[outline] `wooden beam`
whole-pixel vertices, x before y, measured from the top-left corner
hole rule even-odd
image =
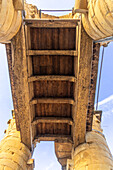
[[[39,123],[66,123],[70,125],[71,125],[73,124],[73,120],[70,118],[56,117],[36,117],[32,123],[32,125],[35,125]]]
[[[61,55],[72,56],[77,56],[77,51],[73,50],[27,50],[27,55],[38,55],[36,56],[41,55],[45,55],[43,56],[48,55],[59,55],[63,56]]]
[[[43,134],[45,135],[40,135],[36,136],[33,142],[34,143],[42,141],[52,141],[64,143],[72,143],[72,137],[69,135],[61,135],[57,134],[59,135],[49,134]]]
[[[76,84],[77,84],[76,88],[77,92],[75,96],[75,102],[76,100],[75,107],[75,111],[73,117],[74,123],[75,123],[73,135],[74,135],[73,137],[74,143],[74,147],[78,146],[80,144],[85,142],[86,130],[86,123],[87,115],[88,103],[89,91],[91,75],[91,65],[93,50],[93,43],[92,39],[88,36],[84,29],[82,25],[81,26],[79,39],[78,54],[79,54],[78,59],[78,69],[77,80]]]
[[[30,150],[32,147],[32,142],[31,144],[32,139],[31,124],[30,107],[29,102],[29,93],[27,76],[28,76],[27,70],[26,59],[26,54],[25,37],[24,26],[21,26],[20,30],[18,32],[15,37],[11,40],[12,50],[12,62],[14,59],[13,66],[13,70],[14,86],[14,90],[13,94],[15,95],[16,103],[17,106],[14,110],[17,116],[19,124],[20,134],[21,138],[21,142],[24,143]]]
[[[25,30],[25,36],[26,46],[26,50],[31,49],[31,40],[30,27],[25,26],[24,28]],[[28,77],[31,77],[33,74],[33,62],[32,57],[27,57],[26,61],[27,65],[27,69],[28,75],[27,73]],[[28,82],[29,92],[29,101],[33,99],[31,98],[34,98],[34,86],[33,82],[29,83]],[[33,106],[30,106],[30,113],[32,113],[31,116],[31,122],[32,122],[35,116],[35,105],[31,105]],[[35,133],[35,129],[32,129],[32,137],[34,140]]]
[[[63,81],[76,82],[76,78],[73,76],[60,76],[52,75],[48,76],[44,75],[45,76],[32,76],[28,78],[28,82],[41,81],[46,81],[44,80],[51,81]]]
[[[78,19],[53,19],[55,20],[51,19],[24,19],[25,24],[28,26],[33,27],[35,27],[42,28],[40,27],[45,28],[73,28],[73,27],[75,28],[80,20]]]
[[[63,104],[61,103],[66,104],[72,104],[73,105],[74,104],[74,100],[69,98],[35,98],[31,100],[30,103],[32,105],[40,103],[52,103],[52,104],[56,103],[60,103]]]
[[[74,122],[71,129],[72,135],[75,136],[74,132],[75,128],[75,124],[76,120],[75,117],[76,109],[77,99],[76,101],[77,95],[77,81],[76,79],[76,83],[73,84],[74,92],[73,90],[73,95],[75,102],[75,103],[72,107],[72,117]],[[74,64],[73,62],[74,66],[74,75],[77,79],[78,77],[78,71],[79,63],[78,62],[79,58],[78,57],[74,57]],[[76,33],[75,34],[76,38],[76,42],[75,47],[77,50],[78,52],[78,48],[79,36],[79,29],[80,29],[78,25],[76,28]]]

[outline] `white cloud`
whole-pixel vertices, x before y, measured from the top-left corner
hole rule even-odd
[[[100,106],[112,101],[113,99],[113,95],[112,95],[107,98],[99,102],[98,105]]]
[[[113,125],[113,95],[112,95],[107,98],[99,102],[98,105],[98,107],[99,105],[98,110],[102,110],[102,128],[104,132],[104,134],[106,138],[107,142],[112,154],[113,154],[113,131],[112,133]]]
[[[45,169],[48,170],[53,170],[51,168],[53,167],[54,169],[54,162],[53,162]]]
[[[98,110],[102,110],[103,119],[112,115],[113,115],[113,95],[112,95],[107,98],[103,100],[98,103]]]

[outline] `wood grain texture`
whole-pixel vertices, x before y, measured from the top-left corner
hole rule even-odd
[[[73,76],[62,76],[52,75],[48,76],[47,75],[43,76],[32,76],[28,78],[28,82],[39,81],[63,81],[76,82],[76,78]]]
[[[64,117],[71,118],[71,116],[72,106],[69,104],[64,104],[58,103],[60,104],[56,103],[52,104],[48,103],[50,104],[47,103],[43,104],[39,103],[35,106],[36,112],[36,118],[37,116],[41,117],[39,116],[55,117]]]
[[[37,55],[37,56],[40,55],[40,56],[43,55],[54,55],[63,56],[61,55],[67,56],[65,55],[70,56],[77,56],[77,51],[73,50],[28,50],[27,53],[27,55],[34,55],[32,56]]]
[[[76,31],[76,27],[74,28],[38,28],[40,27],[36,28],[30,27],[31,39],[32,43],[31,45],[31,49],[29,50],[64,50],[62,51],[67,50],[77,50],[75,49],[76,37],[75,35]],[[67,44],[68,42],[68,46],[64,44]]]
[[[35,125],[39,123],[68,123],[66,124],[72,125],[73,124],[73,120],[70,118],[54,117],[37,117],[33,120],[32,125]]]
[[[74,74],[74,69],[73,65],[74,61],[74,57],[70,56],[46,56],[40,57],[42,56],[36,57],[38,56],[33,56],[33,69],[34,75],[52,75],[73,76]]]
[[[35,98],[31,100],[30,103],[30,104],[34,105],[32,104],[43,103],[54,103],[52,104],[57,103],[62,103],[60,104],[65,103],[74,105],[72,104],[74,104],[74,100],[70,99],[62,98]]]

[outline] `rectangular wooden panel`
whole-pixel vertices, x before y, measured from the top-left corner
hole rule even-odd
[[[31,46],[31,50],[77,50],[75,49],[76,45],[75,45],[76,43],[76,28],[68,28],[70,29],[64,28],[30,28],[31,38],[32,43]]]
[[[41,56],[36,57],[38,56],[33,56],[33,71],[34,75],[70,75],[68,76],[74,75],[74,70],[73,63],[74,65],[74,60],[73,56],[45,56],[41,57]]]
[[[37,97],[49,97],[56,98],[54,97],[59,98],[72,98],[73,100],[73,83],[71,82],[66,81],[62,81],[58,80],[60,81],[36,81],[32,84],[34,84],[34,96]]]
[[[44,104],[38,103],[39,104],[35,105],[36,115],[35,115],[36,117],[39,116],[55,117],[66,117],[71,118],[72,106],[69,104],[49,104],[51,103],[47,104],[48,103]]]
[[[37,135],[43,134],[44,135],[48,135],[46,134],[50,135],[48,134],[58,135],[56,134],[63,135],[71,135],[71,126],[66,123],[62,124],[63,123],[54,123],[56,124],[52,123],[54,124],[46,123],[40,123],[36,125],[37,131]]]

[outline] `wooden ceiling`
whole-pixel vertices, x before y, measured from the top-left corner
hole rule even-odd
[[[32,110],[32,133],[34,141],[55,141],[56,143],[55,147],[57,156],[62,165],[66,164],[66,160],[71,157],[71,152],[73,139],[72,132],[73,120],[73,116],[72,109],[75,102],[74,94],[77,74],[75,72],[76,63],[75,62],[77,57],[76,44],[76,27],[78,23],[78,20],[57,20],[53,21],[41,20],[33,22],[25,19],[26,27],[26,34],[27,56],[28,74],[28,78],[30,98],[30,106]],[[60,150],[62,144],[65,145],[64,152]],[[65,154],[65,148],[68,148],[68,155]]]
[[[79,144],[85,142],[87,112],[91,74],[91,63],[93,51],[92,41],[88,35],[85,32],[79,20],[73,19],[25,19],[21,28],[17,35],[12,39],[11,44],[6,45],[9,67],[12,91],[16,120],[17,129],[20,130],[22,143],[25,143],[32,151],[36,142],[45,141],[55,141],[55,149],[57,157],[62,166],[66,166],[66,161],[71,158],[72,146],[76,147]],[[92,120],[91,112],[90,117],[90,128]]]

